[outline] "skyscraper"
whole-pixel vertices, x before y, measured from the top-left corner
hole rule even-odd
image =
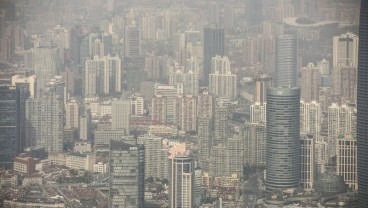
[[[20,153],[25,146],[25,101],[29,95],[28,88],[21,85],[16,86],[4,86],[0,87],[0,153],[0,167],[10,167],[15,156]]]
[[[45,96],[45,97],[34,99],[28,99],[26,102],[26,132],[27,132],[26,136],[27,146],[32,146],[40,148],[43,148],[50,153],[55,152],[63,152],[63,142],[64,134],[63,130],[64,124],[64,106],[61,100],[60,100],[55,96]]]
[[[276,63],[275,65],[276,77],[275,82],[277,87],[292,87],[296,86],[297,70],[297,40],[295,36],[291,35],[281,35],[276,38],[275,47],[275,59]]]
[[[130,100],[113,100],[111,104],[112,124],[112,129],[125,129],[127,135],[131,134],[130,133],[130,121],[131,109]]]
[[[358,72],[357,109],[357,148],[358,152],[357,156],[358,160],[358,190],[359,198],[358,203],[359,207],[365,207],[368,203],[368,138],[367,139],[368,131],[368,89],[368,39],[368,1],[361,1],[360,17],[359,36],[360,37],[359,44]]]
[[[344,134],[337,136],[336,141],[336,174],[342,176],[344,179],[345,184],[349,186],[350,189],[354,191],[357,190],[358,186],[357,182],[357,146],[356,139],[350,135],[342,135]]]
[[[315,136],[307,134],[306,135],[302,135],[300,141],[300,169],[301,173],[300,178],[300,182],[301,188],[305,189],[310,190],[313,188],[314,180],[316,176],[317,171],[315,161]]]
[[[34,63],[34,67],[37,80],[37,96],[42,96],[42,92],[44,88],[45,90],[46,83],[56,75],[60,74],[60,64],[61,66],[60,53],[59,48],[52,46],[48,47],[44,46],[46,47],[39,47],[35,49]]]
[[[170,158],[169,175],[169,207],[174,208],[192,208],[194,205],[194,168],[193,159],[189,156],[177,156],[171,159]]]
[[[307,66],[302,68],[301,90],[301,97],[304,101],[309,102],[315,100],[315,101],[319,101],[319,97],[320,69],[312,63],[309,63]]]
[[[266,191],[270,191],[279,189],[296,188],[299,186],[300,172],[300,123],[299,119],[300,115],[300,88],[274,88],[272,87],[267,89],[267,107],[266,112],[267,116],[266,141]]]
[[[219,97],[224,98],[236,99],[237,95],[237,78],[236,74],[232,74],[231,70],[230,69],[230,63],[228,58],[226,57],[225,57],[216,56],[212,58],[211,63],[211,72],[209,75],[209,92],[214,95]]]
[[[110,150],[109,165],[110,163],[109,180],[109,207],[114,208],[120,207],[129,208],[144,208],[144,176],[145,154],[144,145],[136,145],[130,144],[124,141],[110,140],[109,148]]]
[[[125,28],[124,39],[124,56],[126,57],[133,58],[139,56],[141,53],[141,33],[139,29],[134,27],[127,27]]]
[[[336,36],[333,37],[333,65],[334,67],[340,64],[343,66],[347,67],[348,66],[352,66],[356,67],[357,66],[358,58],[358,48],[359,38],[354,34],[350,32],[347,32],[347,33]]]
[[[209,75],[211,72],[211,59],[217,55],[222,56],[224,56],[224,29],[214,28],[204,28],[204,85],[207,86],[209,82]]]

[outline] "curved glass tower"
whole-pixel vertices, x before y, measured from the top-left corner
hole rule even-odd
[[[266,144],[266,191],[281,190],[289,188],[296,188],[299,186],[300,174],[300,151],[299,147],[300,141],[300,90],[299,88],[274,88],[272,87],[267,90],[267,111]]]
[[[276,38],[275,47],[275,58],[276,64],[275,62],[276,74],[276,85],[274,86],[281,87],[296,87],[297,69],[297,40],[295,36],[291,35],[281,35]]]
[[[361,3],[360,15],[359,38],[358,72],[357,100],[357,146],[358,154],[357,152],[358,172],[358,192],[359,198],[358,203],[358,207],[366,207],[368,204],[368,1],[362,0]]]

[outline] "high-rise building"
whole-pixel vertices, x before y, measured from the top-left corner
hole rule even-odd
[[[300,144],[300,186],[304,189],[310,190],[314,188],[313,187],[314,182],[317,172],[315,161],[315,136],[307,134],[305,135],[301,135]]]
[[[191,95],[187,95],[183,96],[184,95],[178,95],[175,99],[175,116],[176,124],[180,130],[187,132],[188,131],[195,131],[197,127],[196,122],[197,122],[196,97],[195,97]]]
[[[355,104],[356,103],[357,95],[357,68],[355,67],[343,66],[342,64],[338,64],[338,65],[334,67],[332,71],[333,83],[333,92],[341,97],[342,102],[347,103]]]
[[[92,129],[91,113],[90,109],[88,109],[84,111],[83,115],[80,116],[79,121],[79,139],[86,141],[90,141],[92,139],[91,136]]]
[[[302,99],[300,102],[300,132],[305,134],[309,134],[313,135],[317,137],[318,136],[320,132],[321,118],[321,112],[320,105],[319,103],[315,101],[309,102],[304,102]]]
[[[127,135],[130,135],[130,123],[131,109],[130,100],[113,100],[111,103],[112,127],[112,129],[125,129]]]
[[[55,152],[63,152],[64,124],[64,106],[61,100],[59,100],[56,96],[45,96],[41,98],[33,99],[28,99],[26,102],[26,132],[27,132],[26,136],[27,146],[31,146],[39,148],[45,148],[46,151],[50,153]]]
[[[204,73],[203,77],[204,79],[204,83],[202,83],[206,86],[208,86],[209,80],[209,75],[211,72],[211,59],[217,55],[222,56],[224,56],[224,29],[214,28],[204,28]]]
[[[36,76],[34,75],[32,75],[28,77],[23,77],[19,75],[15,75],[11,77],[12,86],[16,86],[17,83],[25,83],[29,84],[29,90],[30,96],[31,98],[35,98],[37,88],[36,90],[36,86],[37,84],[36,80]]]
[[[336,174],[342,176],[344,179],[345,184],[353,191],[357,190],[358,188],[357,165],[357,143],[356,139],[351,136],[353,135],[346,135],[340,134],[336,139]]]
[[[66,118],[66,122],[65,126],[72,128],[78,128],[79,124],[79,114],[80,106],[76,99],[72,99],[67,103],[65,107],[66,111],[65,118]]]
[[[145,151],[145,178],[151,177],[156,178],[165,179],[162,177],[166,174],[165,172],[167,171],[165,163],[168,163],[168,158],[166,153],[166,157],[162,157],[164,148],[163,150],[162,142],[163,138],[154,136],[155,135],[143,135],[139,137],[138,136],[137,143],[140,144],[144,145]]]
[[[145,108],[144,101],[144,97],[135,94],[130,97],[131,107],[131,114],[132,116],[136,115],[141,116],[144,114],[144,106]]]
[[[359,194],[358,204],[361,208],[368,204],[368,152],[368,137],[367,139],[368,131],[368,112],[367,108],[368,104],[368,57],[368,13],[366,12],[368,9],[368,1],[361,1],[360,13],[360,17],[359,36],[360,37],[359,44],[358,74],[357,111],[357,147],[358,152],[357,156],[358,164],[358,196]]]
[[[253,123],[266,123],[266,103],[254,102],[256,103],[252,103],[250,107],[250,122]]]
[[[199,87],[198,83],[199,81],[199,74],[196,72],[189,69],[188,70],[182,66],[180,66],[176,63],[174,66],[170,66],[169,69],[169,85],[175,86],[179,83],[183,84],[184,90],[183,88],[183,93],[186,94],[191,94],[195,96],[198,95]]]
[[[216,56],[212,58],[212,70],[210,74],[209,75],[209,92],[215,96],[217,96],[221,98],[225,98],[236,99],[237,97],[237,78],[236,74],[233,74],[230,69],[230,63],[228,57],[224,57]]]
[[[227,140],[229,135],[228,134],[229,129],[228,128],[228,110],[226,106],[215,106],[214,113],[214,132],[213,145],[217,145],[218,143],[222,143],[226,141]]]
[[[101,75],[103,70],[104,64],[103,60],[100,57],[96,56],[91,60],[86,60],[85,63],[85,76],[84,81],[85,85],[84,90],[84,95],[87,96],[94,96],[99,94],[102,90],[103,86],[102,79]]]
[[[312,63],[309,63],[307,66],[302,68],[301,89],[301,97],[304,101],[309,102],[315,100],[315,101],[319,101],[319,95],[320,75],[320,69]]]
[[[213,133],[213,125],[212,118],[210,117],[198,117],[197,120],[197,130],[199,146],[199,156],[201,163],[209,157],[210,149],[213,143],[212,137]]]
[[[59,48],[53,46],[49,47],[44,46],[46,47],[39,47],[35,49],[34,58],[34,64],[35,74],[37,78],[37,86],[36,84],[37,92],[37,96],[42,96],[43,89],[45,89],[46,83],[51,79],[55,77],[53,76],[59,75],[60,71],[61,63],[60,56],[60,52]]]
[[[151,119],[155,121],[157,121],[161,123],[166,123],[167,119],[166,112],[167,114],[166,108],[167,110],[167,98],[163,96],[160,94],[155,94],[152,99],[151,115]]]
[[[336,36],[333,37],[333,65],[334,67],[339,65],[340,64],[345,67],[350,66],[357,67],[358,61],[358,51],[359,37],[351,32],[347,32],[347,33]]]
[[[0,89],[0,150],[0,168],[3,167],[10,168],[13,162],[13,158],[21,152],[25,146],[25,102],[29,94],[27,86],[23,86],[18,84],[17,86],[1,86]]]
[[[253,78],[253,80],[255,83],[255,90],[254,101],[259,103],[262,104],[266,102],[266,92],[267,88],[272,86],[272,77],[266,74],[264,74]]]
[[[275,47],[275,62],[276,60],[275,67],[275,87],[295,87],[297,82],[297,40],[295,36],[291,35],[281,35],[276,38]]]
[[[179,156],[171,158],[169,164],[169,207],[174,208],[192,208],[194,205],[194,178],[195,176],[193,159],[189,156]]]
[[[246,123],[241,127],[240,136],[243,138],[244,142],[244,165],[249,166],[262,166],[266,164],[266,129],[265,124],[255,123]]]
[[[109,161],[110,166],[109,177],[109,197],[108,201],[109,207],[144,208],[144,176],[145,154],[144,145],[137,145],[128,143],[128,142],[116,140],[110,140],[109,148],[110,152]]]
[[[124,56],[127,57],[131,58],[138,57],[141,53],[141,33],[139,29],[134,27],[125,27],[124,40]]]
[[[300,98],[300,88],[274,88],[272,87],[267,89],[267,108],[266,113],[267,117],[266,140],[266,191],[270,191],[279,189],[296,188],[299,186],[300,174]]]
[[[213,114],[213,111],[214,101],[213,97],[206,88],[197,96],[197,116],[200,117],[205,117],[212,118]]]

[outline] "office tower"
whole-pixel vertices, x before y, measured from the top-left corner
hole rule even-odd
[[[256,103],[252,103],[250,107],[250,122],[253,123],[266,123],[266,103],[254,102]]]
[[[145,64],[144,71],[145,71],[147,75],[147,79],[150,80],[160,80],[161,78],[161,76],[159,64],[159,60],[158,56],[154,55],[155,54],[145,55]]]
[[[207,20],[208,24],[219,25],[220,19],[220,13],[219,4],[216,2],[209,2],[207,6],[208,6],[208,13]]]
[[[109,175],[109,194],[108,199],[109,207],[119,207],[144,208],[144,176],[145,172],[144,168],[145,164],[145,151],[143,145],[136,145],[130,144],[124,141],[116,140],[110,140],[109,148],[110,152],[109,161],[110,166]]]
[[[16,86],[17,83],[26,83],[30,86],[28,86],[30,95],[31,98],[35,98],[36,88],[37,83],[36,79],[37,80],[35,75],[27,76],[29,77],[23,76],[25,77],[18,75],[13,75],[11,79],[12,86]]]
[[[74,98],[67,103],[65,107],[66,111],[66,116],[65,114],[66,122],[65,126],[72,128],[76,128],[75,129],[79,127],[79,109],[80,111],[79,103]]]
[[[319,95],[320,75],[320,69],[312,63],[308,63],[307,67],[303,67],[301,71],[302,72],[301,85],[301,99],[307,102],[314,101],[312,100],[319,101]]]
[[[281,35],[276,38],[275,47],[275,87],[292,87],[296,86],[297,72],[297,40],[295,36],[291,35]]]
[[[226,57],[224,57],[217,56],[212,58],[212,63],[211,67],[212,71],[209,75],[209,92],[215,96],[222,98],[236,99],[237,97],[237,76],[231,72],[229,59]]]
[[[203,76],[204,80],[204,86],[208,86],[209,82],[209,75],[211,72],[211,64],[212,58],[216,56],[216,55],[220,56],[224,56],[224,31],[223,29],[215,28],[204,28],[204,72]]]
[[[194,205],[194,168],[193,159],[189,156],[180,156],[178,155],[169,160],[169,201],[169,207],[174,208],[192,208]]]
[[[163,138],[154,136],[155,135],[143,135],[138,137],[137,142],[139,144],[140,144],[144,145],[145,151],[145,178],[153,177],[154,178],[164,179],[165,172],[167,171],[165,163],[168,163],[167,150],[163,149],[162,142]],[[166,152],[165,157],[162,157],[165,150]]]
[[[144,97],[140,95],[136,94],[134,94],[130,97],[131,109],[131,115],[134,116],[140,116],[144,115],[145,111],[144,113],[145,106],[144,101]]]
[[[357,116],[357,147],[358,152],[357,156],[358,164],[358,196],[359,194],[358,204],[361,208],[368,204],[368,151],[367,153],[368,145],[368,141],[367,137],[368,133],[368,113],[367,109],[368,103],[368,69],[367,71],[368,65],[368,13],[366,12],[368,9],[368,1],[361,1],[360,15],[359,38],[360,36],[359,44],[358,75],[358,79]]]
[[[132,58],[137,57],[141,55],[141,33],[138,28],[132,27],[125,27],[124,40],[124,56],[127,57]]]
[[[305,135],[301,135],[300,144],[300,186],[304,189],[308,190],[312,190],[313,188],[314,181],[317,173],[315,161],[315,135],[306,134]]]
[[[62,76],[55,76],[47,82],[45,87],[44,89],[43,96],[49,96],[51,95],[56,97],[63,102],[64,106],[66,103],[67,97],[65,84]]]
[[[25,146],[25,107],[25,101],[29,96],[28,87],[17,83],[17,86],[1,86],[0,89],[0,150],[0,168],[10,168],[13,162],[13,158],[19,154],[23,150]]]
[[[267,118],[267,127],[266,132],[267,136],[266,141],[266,191],[270,192],[270,191],[278,189],[296,188],[299,186],[300,174],[300,103],[300,88],[274,88],[272,87],[267,89],[267,108],[266,112]]]
[[[91,113],[90,109],[86,109],[82,115],[80,116],[79,121],[79,139],[86,141],[90,141],[91,140],[92,132],[92,126],[91,128],[92,122],[91,117]]]
[[[60,73],[60,67],[61,63],[60,56],[60,49],[54,46],[46,47],[47,46],[44,47],[38,47],[35,49],[34,58],[34,64],[35,74],[37,78],[37,86],[36,84],[37,92],[37,96],[42,96],[43,90],[44,89],[45,89],[46,84],[49,80],[53,78]]]
[[[307,102],[306,102],[302,100],[300,102],[300,132],[306,134],[310,134],[317,137],[318,136],[320,132],[321,118],[321,112],[320,105],[317,101]]]
[[[344,179],[345,184],[353,191],[356,191],[358,188],[357,165],[357,142],[355,138],[348,134],[344,135],[342,134],[335,138],[337,140],[336,143],[336,174],[342,176]]]
[[[262,4],[262,0],[246,0],[245,3],[245,14],[247,25],[250,26],[258,25],[262,23],[262,18],[263,20],[262,13],[262,9],[263,5]]]
[[[50,153],[55,152],[63,152],[64,124],[64,106],[61,100],[59,100],[56,96],[50,95],[52,96],[45,96],[41,98],[33,99],[28,99],[26,102],[26,118],[27,122],[26,125],[26,136],[27,146],[30,147],[45,148],[46,151]]]
[[[218,143],[222,143],[226,141],[228,138],[228,130],[229,132],[228,125],[228,110],[226,106],[218,105],[216,105],[214,109],[214,132],[213,145],[217,145]]]
[[[264,166],[266,163],[266,129],[265,124],[253,123],[246,123],[241,127],[240,134],[240,135],[244,141],[244,165],[249,166]]]
[[[130,135],[130,119],[131,111],[130,100],[116,100],[116,99],[111,102],[111,109],[112,125],[112,129],[125,129],[127,135]]]
[[[177,95],[174,101],[175,109],[175,118],[176,122],[175,122],[179,129],[186,132],[191,131],[195,131],[197,127],[197,123],[196,125],[197,119],[196,99],[197,98],[192,95]]]
[[[356,103],[357,95],[357,69],[356,67],[344,66],[341,64],[336,65],[332,70],[333,84],[333,92],[341,97],[342,102],[347,103],[355,104]]]
[[[254,102],[258,102],[261,104],[265,103],[266,101],[266,94],[267,88],[272,86],[272,77],[267,74],[263,74],[253,78],[253,82],[255,82],[255,87]]]
[[[89,38],[87,37],[85,37],[80,40],[80,44],[78,49],[79,61],[80,64],[83,64],[86,60],[91,58],[89,51]]]
[[[341,64],[342,66],[349,67],[347,66],[357,67],[358,59],[358,51],[359,37],[354,34],[350,32],[347,32],[347,33],[336,36],[333,37],[333,67],[337,66]]]

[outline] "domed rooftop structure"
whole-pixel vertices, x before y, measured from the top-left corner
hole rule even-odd
[[[325,173],[318,176],[315,182],[315,190],[320,192],[325,196],[335,195],[347,192],[347,188],[342,176],[339,176],[333,173],[332,173],[328,172],[330,173]]]

